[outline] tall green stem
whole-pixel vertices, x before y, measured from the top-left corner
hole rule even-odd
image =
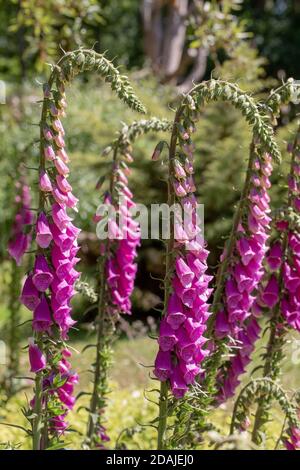
[[[97,334],[96,355],[96,359],[94,375],[94,380],[92,396],[90,406],[90,412],[87,432],[87,436],[91,443],[93,438],[95,427],[95,413],[97,412],[98,404],[98,391],[100,382],[101,374],[101,352],[103,348],[103,343],[105,340],[104,335],[105,313],[105,274],[106,256],[102,256],[104,257],[99,258],[98,263],[99,268],[98,289],[99,294],[98,301],[98,313],[96,321],[97,325]]]

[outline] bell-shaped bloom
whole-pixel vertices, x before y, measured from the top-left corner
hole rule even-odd
[[[255,253],[252,248],[249,242],[249,240],[244,237],[240,238],[237,242],[237,247],[242,260],[243,264],[247,266],[250,260],[254,257]]]
[[[52,184],[47,172],[43,171],[42,171],[40,175],[39,184],[40,190],[44,192],[51,192],[53,188],[52,189]]]
[[[59,150],[58,148],[57,154],[61,159],[64,163],[68,163],[69,162],[69,158],[64,148],[60,148]]]
[[[185,330],[181,329],[180,329],[176,332],[177,340],[178,340],[176,346],[179,355],[182,360],[186,362],[190,362],[193,360],[193,356],[196,350],[196,348],[195,341],[191,340],[189,336]]]
[[[61,388],[59,388],[57,392],[60,400],[67,408],[71,409],[74,407],[75,401],[75,397],[72,396],[67,393]]]
[[[40,302],[39,293],[32,280],[32,275],[29,275],[26,279],[24,284],[20,298],[20,300],[29,310],[34,311]]]
[[[49,306],[46,297],[43,295],[40,302],[34,311],[33,318],[32,326],[34,330],[38,332],[45,331],[49,330],[49,329],[53,323]]]
[[[65,146],[65,142],[63,136],[60,134],[58,134],[54,136],[55,144],[60,148],[64,148]]]
[[[51,130],[48,126],[47,126],[43,128],[43,133],[45,140],[49,141],[53,140],[53,134]],[[48,147],[46,146],[44,150],[46,152],[46,150]],[[46,155],[46,154],[45,152],[45,157]]]
[[[187,195],[186,191],[184,187],[180,182],[176,181],[174,181],[174,188],[175,192],[178,197],[183,197]]]
[[[56,186],[54,186],[52,191],[52,195],[55,200],[58,204],[63,205],[67,203],[68,197],[64,192],[60,191],[58,187]]]
[[[50,224],[51,231],[55,245],[60,248],[61,252],[64,253],[68,251],[72,247],[73,243],[73,238],[72,238],[68,235],[66,231],[62,232],[55,224]],[[57,251],[58,250],[53,250],[56,248],[54,247],[52,249],[56,255]],[[69,254],[66,254],[65,257],[69,257]]]
[[[77,213],[78,211],[78,210],[76,206],[79,201],[79,199],[74,196],[71,192],[68,192],[67,195],[67,199],[66,203],[67,207],[73,208]]]
[[[70,173],[70,171],[68,167],[60,158],[56,157],[54,161],[55,166],[59,174],[65,177],[66,176]]]
[[[190,175],[194,173],[194,168],[192,163],[189,159],[185,159],[184,166],[185,172]]]
[[[189,267],[181,257],[180,257],[176,259],[175,266],[176,272],[179,279],[183,287],[187,288],[191,287],[192,283],[193,280],[195,276],[194,274]]]
[[[173,328],[169,325],[165,319],[163,319],[160,325],[160,335],[158,341],[159,344],[162,351],[164,352],[172,350],[174,346],[177,342],[177,338]]]
[[[56,178],[56,182],[58,187],[62,192],[67,193],[71,191],[72,191],[72,187],[68,181],[65,177],[61,175],[57,175]]]
[[[55,158],[55,153],[52,146],[51,145],[47,145],[49,146],[44,147],[44,155],[47,161],[53,161]],[[51,132],[50,130],[49,136],[53,134]],[[51,140],[50,138],[49,140]]]
[[[65,280],[61,280],[58,278],[54,278],[54,279],[51,285],[51,289],[55,297],[55,298],[59,304],[63,304],[67,302],[73,294],[73,289],[71,285]]]
[[[67,227],[71,219],[66,212],[64,208],[60,205],[56,203],[52,205],[52,214],[53,220],[54,222],[61,231],[64,231]]]
[[[298,273],[297,270],[291,268],[287,262],[285,262],[284,265],[284,281],[286,289],[291,293],[295,293],[298,288],[299,288],[300,284],[300,278]]]
[[[283,255],[281,243],[279,241],[275,243],[274,243],[270,249],[267,258],[268,265],[270,266],[271,270],[275,271],[280,267],[282,260],[282,255]]]
[[[46,259],[43,255],[37,255],[34,268],[32,279],[32,281],[34,285],[38,290],[42,292],[46,291],[51,284],[53,280],[53,275],[50,269]]]
[[[228,319],[223,309],[217,313],[216,317],[215,326],[215,333],[216,337],[221,339],[222,338],[226,337],[230,331],[230,326],[228,322]]]
[[[8,251],[11,257],[14,258],[18,266],[20,266],[22,261],[23,256],[27,249],[30,241],[30,236],[20,232],[9,242],[8,247]]]
[[[186,173],[183,167],[179,161],[175,159],[174,164],[175,175],[177,179],[185,179],[186,177]]]
[[[174,292],[169,298],[167,311],[166,320],[170,326],[174,329],[175,329],[179,328],[181,324],[185,321],[186,317],[182,303],[178,297]]]
[[[34,342],[33,338],[29,338],[29,356],[30,368],[30,372],[37,373],[46,368],[46,360],[45,356],[42,352],[37,345],[34,344]]]
[[[159,380],[164,381],[168,379],[170,377],[172,369],[171,357],[171,353],[169,351],[163,352],[165,351],[160,350],[157,355],[155,362],[154,374]]]
[[[176,367],[173,372],[170,379],[171,389],[174,396],[178,399],[182,398],[186,393],[188,391],[188,387],[185,381],[182,373],[179,367]]]
[[[236,307],[241,300],[241,294],[238,289],[237,286],[236,282],[232,279],[228,279],[226,282],[225,288],[227,300],[227,302],[230,306],[235,307]]]
[[[189,385],[190,384],[194,383],[195,379],[199,374],[201,371],[200,367],[193,363],[190,364],[183,361],[180,361],[179,366],[184,379],[184,382]]]
[[[53,129],[58,132],[62,135],[64,136],[65,134],[65,132],[61,122],[59,118],[52,120],[52,122],[51,124]]]
[[[177,295],[181,300],[184,305],[190,308],[192,307],[197,294],[197,292],[195,288],[189,288],[187,289],[183,287],[181,283],[177,277],[176,276],[173,280],[173,286],[174,290]]]
[[[37,221],[36,230],[36,240],[38,245],[42,248],[48,248],[52,240],[52,235],[46,215],[42,212],[41,212],[38,217]]]

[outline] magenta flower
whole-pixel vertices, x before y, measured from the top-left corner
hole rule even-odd
[[[261,315],[261,308],[255,300],[253,293],[259,286],[264,274],[263,262],[267,249],[266,244],[269,234],[271,220],[269,216],[270,210],[269,206],[270,198],[267,192],[270,186],[269,176],[272,170],[271,158],[266,154],[263,161],[254,161],[253,171],[248,199],[250,211],[247,218],[239,222],[236,245],[230,261],[223,299],[223,303],[216,317],[215,328],[215,334],[216,338],[230,337],[229,346],[232,346],[232,356],[219,372],[218,381],[220,391],[218,397],[220,402],[224,401],[234,395],[236,387],[240,384],[239,376],[244,373],[245,367],[248,363],[260,330],[255,317]],[[264,292],[260,296],[260,302],[273,307],[278,302],[278,284],[275,276],[265,287]],[[274,266],[277,262],[278,252],[274,251],[269,262]],[[237,344],[239,346],[238,353],[236,348]]]
[[[177,258],[176,260],[175,267],[177,275],[184,288],[190,288],[192,284],[192,282],[195,276],[191,269],[189,267],[182,258]]]
[[[53,161],[55,158],[55,153],[52,146],[49,145],[44,147],[44,155],[46,159],[46,160]],[[51,131],[48,132],[51,132],[46,134],[50,137],[51,134],[51,138],[47,139],[51,141],[52,135]]]
[[[38,346],[34,344],[34,339],[30,337],[29,342],[29,354],[30,368],[30,372],[37,373],[46,368],[46,359],[44,355],[41,351]]]
[[[162,381],[166,380],[170,377],[172,370],[171,358],[171,354],[169,351],[163,352],[165,351],[159,351],[155,361],[155,366],[154,373],[157,378]]]
[[[32,279],[32,281],[34,285],[39,291],[43,292],[47,290],[51,284],[53,280],[53,275],[47,262],[45,257],[42,255],[37,255],[34,268]]]
[[[71,219],[66,212],[66,210],[63,206],[56,203],[52,205],[52,214],[53,220],[57,227],[62,231],[64,231],[67,227],[71,221]]]
[[[53,323],[51,316],[50,310],[46,297],[43,295],[40,302],[34,311],[33,317],[33,321],[32,325],[34,330],[38,332],[47,331],[48,331],[51,326]]]
[[[36,240],[38,245],[42,248],[48,248],[52,240],[52,235],[47,218],[43,212],[41,212],[38,217],[37,221],[36,232]]]
[[[55,166],[59,174],[64,177],[68,175],[70,171],[66,164],[58,157],[56,157],[54,161]]]
[[[277,271],[277,269],[281,266],[283,251],[282,253],[282,248],[280,242],[275,242],[277,243],[274,243],[269,251],[267,258],[267,261],[272,271]]]
[[[20,300],[29,310],[34,311],[40,302],[39,293],[32,280],[32,276],[31,275],[26,278],[22,291],[21,295]]]
[[[261,299],[264,304],[270,308],[274,307],[276,304],[278,300],[279,296],[279,288],[277,278],[273,275],[270,279],[268,283],[261,296]]]
[[[39,186],[42,192],[51,192],[53,188],[52,189],[52,184],[47,172],[43,171],[42,171],[40,175]]]

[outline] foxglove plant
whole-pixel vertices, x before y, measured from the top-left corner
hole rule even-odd
[[[211,356],[207,353],[215,348],[204,349],[205,339],[202,335],[205,331],[208,320],[210,333],[221,305],[222,293],[228,261],[235,246],[235,238],[232,237],[231,245],[224,256],[225,260],[214,297],[213,315],[209,318],[207,301],[212,291],[207,287],[209,278],[206,274],[206,261],[207,251],[192,242],[184,248],[189,248],[190,253],[181,252],[180,248],[186,234],[171,237],[168,243],[166,256],[165,301],[159,339],[160,349],[156,362],[155,374],[162,382],[160,396],[158,426],[158,448],[165,448],[167,444],[166,439],[167,417],[172,407],[168,408],[169,386],[177,397],[182,397],[187,391],[187,381],[182,377],[186,370],[179,365],[185,362],[191,366],[186,377],[191,384],[200,371],[199,366],[202,361],[208,364]],[[257,153],[261,158],[259,163],[264,166],[268,163],[261,157],[267,152],[279,160],[279,152],[274,141],[271,127],[260,113],[254,101],[235,86],[225,82],[212,80],[196,86],[183,100],[176,113],[169,149],[169,177],[168,181],[169,193],[168,202],[170,206],[178,199],[187,202],[193,207],[193,197],[189,196],[196,190],[193,180],[193,157],[194,147],[190,137],[196,122],[199,118],[199,110],[206,102],[221,100],[231,102],[236,108],[240,109],[252,128],[255,136],[242,201],[233,231],[234,235],[240,223],[240,215],[248,196],[252,167]],[[220,354],[213,351],[213,372],[209,368],[201,373],[201,380],[206,388],[215,374],[216,358],[219,362]],[[263,218],[262,210],[253,203],[253,209],[257,218],[252,213],[249,222],[254,233],[254,225],[265,226],[267,219]],[[191,318],[195,322],[200,321],[201,328],[187,326]],[[158,159],[162,146],[158,145],[154,153],[154,159]],[[266,176],[262,175],[262,180],[267,186]],[[183,356],[186,347],[189,354]],[[176,370],[175,380],[171,378]],[[176,233],[176,220],[173,224]],[[171,355],[163,354],[172,351]]]
[[[236,389],[240,383],[239,376],[245,372],[245,368],[250,362],[255,343],[259,336],[260,327],[252,310],[255,298],[253,294],[263,277],[263,262],[267,248],[266,243],[269,236],[271,218],[269,216],[270,210],[269,206],[270,198],[267,192],[271,185],[269,178],[272,170],[272,160],[270,155],[266,154],[261,157],[257,156],[253,161],[252,167],[249,171],[251,175],[249,181],[246,213],[242,215],[236,234],[236,241],[231,258],[227,266],[227,270],[222,309],[216,314],[215,329],[214,333],[217,339],[231,338],[228,344],[229,348],[237,350],[219,372],[217,379],[219,390],[218,402],[225,401],[234,395]]]
[[[110,363],[110,344],[119,314],[131,314],[131,302],[130,298],[134,287],[134,283],[137,267],[135,260],[137,254],[136,249],[140,243],[140,226],[133,218],[131,212],[135,206],[132,193],[128,187],[127,175],[131,172],[123,160],[122,170],[120,166],[121,162],[117,160],[117,146],[114,155],[109,192],[105,193],[103,202],[109,215],[105,218],[96,213],[94,220],[99,224],[96,228],[107,229],[107,239],[101,243],[100,248],[98,283],[98,315],[96,320],[97,330],[96,360],[94,370],[94,385],[90,405],[86,444],[91,448],[103,449],[106,442],[110,441],[105,426],[105,418],[106,396],[108,392],[107,374]]]
[[[111,209],[112,214],[117,215],[119,224],[115,224],[116,220],[109,221],[96,213],[94,219],[102,230],[108,229],[109,238],[100,245],[98,284],[98,312],[97,321],[98,337],[94,376],[94,387],[91,399],[86,443],[87,447],[103,448],[109,439],[105,427],[105,417],[106,397],[108,390],[108,383],[107,378],[111,354],[110,345],[119,314],[130,314],[131,310],[130,297],[133,289],[136,267],[134,260],[136,256],[136,250],[140,240],[140,234],[138,225],[133,219],[131,213],[135,206],[130,189],[128,187],[128,177],[131,171],[127,164],[133,161],[132,152],[132,145],[138,137],[146,133],[164,131],[170,129],[169,121],[152,118],[148,120],[135,121],[130,125],[124,125],[119,133],[118,137],[102,152],[106,157],[113,150],[113,160],[109,191],[105,193],[103,201],[107,208]],[[97,186],[99,190],[104,182],[105,177],[101,177]]]
[[[265,357],[263,376],[275,380],[279,377],[280,365],[283,355],[282,348],[287,331],[292,328],[300,333],[300,321],[298,293],[300,285],[299,266],[300,260],[299,208],[300,192],[300,173],[298,169],[300,161],[300,129],[298,131],[293,145],[289,145],[288,149],[291,153],[291,165],[288,180],[288,196],[286,210],[281,211],[275,221],[275,234],[266,258],[266,267],[264,279],[261,285],[257,301],[256,311],[270,314],[270,334]],[[261,430],[269,418],[270,396],[259,401],[253,429],[252,437],[255,443],[261,443]],[[300,440],[295,437],[298,431],[293,428],[290,433],[291,439],[286,441],[286,447],[290,449],[298,445]]]
[[[66,101],[65,88],[79,72],[94,70],[110,82],[112,89],[116,91],[117,95],[133,108],[142,111],[143,107],[133,93],[126,78],[122,76],[106,58],[92,51],[81,49],[64,55],[53,69],[49,79],[44,86],[44,95],[40,128],[39,200],[39,205],[35,229],[35,237],[37,248],[35,263],[24,284],[21,300],[33,313],[32,325],[34,337],[30,339],[29,356],[32,372],[36,372],[34,395],[28,415],[32,428],[33,449],[37,450],[46,448],[50,445],[55,444],[68,427],[67,414],[75,404],[74,386],[78,381],[78,375],[72,371],[69,359],[71,354],[67,344],[69,330],[75,323],[71,316],[71,300],[75,292],[74,285],[79,276],[75,266],[79,260],[76,256],[79,249],[77,239],[80,230],[73,225],[68,209],[77,210],[77,199],[73,194],[68,178],[70,171],[68,166],[69,158],[65,149],[65,133],[61,120],[66,114]]]

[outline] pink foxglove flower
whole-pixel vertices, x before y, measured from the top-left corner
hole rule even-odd
[[[30,370],[31,372],[36,373],[46,368],[46,359],[44,355],[36,344],[34,344],[34,339],[30,337],[29,342],[29,352]]]
[[[74,386],[78,381],[78,376],[73,372],[67,358],[71,355],[67,349],[61,349],[61,344],[67,340],[69,331],[75,323],[71,316],[72,310],[69,304],[75,292],[74,285],[80,274],[74,269],[79,260],[76,256],[79,249],[77,241],[80,230],[74,226],[66,209],[76,207],[77,199],[71,193],[72,188],[68,181],[69,169],[66,164],[69,160],[64,147],[64,130],[59,117],[64,114],[62,109],[64,98],[55,103],[50,103],[47,116],[50,121],[50,125],[46,125],[43,130],[43,156],[46,162],[46,169],[41,170],[39,182],[40,191],[50,193],[41,197],[45,208],[39,213],[36,224],[36,242],[39,248],[35,260],[34,268],[25,281],[20,300],[33,312],[32,328],[38,335],[43,337],[43,333],[52,339],[53,345],[59,337],[57,349],[48,349],[46,354],[38,349],[36,344],[30,344],[29,352],[32,372],[38,372],[43,371],[43,390],[47,395],[47,402],[49,406],[47,412],[49,433],[58,437],[67,429],[68,425],[66,419],[68,411],[74,406]],[[52,415],[51,406],[57,408],[58,404],[61,408],[61,413]],[[53,381],[56,376],[61,376],[61,385],[57,386]],[[42,401],[42,412],[45,405]],[[53,96],[50,89],[49,97]],[[56,359],[61,356],[60,361]]]
[[[52,235],[47,218],[43,212],[41,212],[38,217],[37,221],[36,232],[36,240],[38,245],[42,248],[48,248],[52,240]]]
[[[255,317],[260,314],[260,310],[254,304],[255,298],[253,294],[259,286],[264,274],[263,262],[267,249],[266,243],[270,232],[270,210],[269,206],[270,198],[267,191],[270,186],[269,176],[272,170],[272,163],[270,155],[264,155],[264,161],[254,161],[253,171],[248,199],[250,212],[248,216],[247,222],[240,222],[238,229],[236,246],[229,267],[229,275],[226,282],[222,308],[216,318],[215,329],[216,338],[230,336],[231,340],[229,344],[232,348],[233,353],[231,358],[219,372],[218,383],[220,388],[219,397],[220,402],[225,401],[230,397],[234,395],[236,387],[240,384],[239,376],[244,373],[246,365],[250,362],[250,355],[254,348],[254,344],[259,336],[260,328]],[[264,301],[271,305],[277,302],[278,295],[278,287],[276,277],[266,288]],[[255,306],[255,315],[252,310]]]
[[[212,278],[207,275],[207,257],[209,253],[205,248],[201,237],[196,210],[197,201],[193,193],[196,189],[193,178],[192,149],[188,144],[184,144],[184,152],[189,155],[189,161],[184,163],[185,171],[183,172],[179,163],[175,165],[174,172],[175,176],[179,181],[174,181],[174,191],[180,202],[184,215],[184,225],[179,217],[175,217],[174,226],[176,258],[174,264],[174,271],[172,277],[172,291],[169,297],[165,316],[161,321],[158,341],[159,349],[155,364],[154,374],[159,380],[164,381],[168,380],[170,387],[175,398],[182,398],[199,375],[201,371],[200,365],[210,352],[205,348],[206,340],[204,336],[206,329],[206,323],[209,317],[208,310],[209,306],[207,302],[212,292],[208,285]]]

